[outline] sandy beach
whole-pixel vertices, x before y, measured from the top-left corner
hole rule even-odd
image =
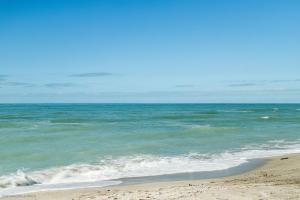
[[[280,200],[287,199],[300,199],[300,154],[294,154],[269,158],[264,165],[253,170],[239,175],[216,179],[211,179],[191,181],[163,182],[124,186],[119,186],[100,188],[76,189],[33,193],[2,198],[1,200],[87,200],[126,199],[124,200],[169,199],[216,199],[223,200],[228,199],[232,200],[251,199],[259,200],[268,199],[276,199]]]

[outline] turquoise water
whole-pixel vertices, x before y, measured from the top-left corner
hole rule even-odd
[[[104,181],[128,177],[148,176],[186,172],[206,171],[226,169],[246,162],[250,159],[295,152],[300,152],[300,104],[294,104],[1,104],[0,109],[0,187],[0,191],[22,186],[37,185],[47,185],[84,182]]]

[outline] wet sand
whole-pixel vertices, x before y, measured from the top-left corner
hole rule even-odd
[[[105,200],[109,199],[118,200],[150,200],[154,199],[165,200],[197,200],[201,199],[238,200],[269,200],[300,199],[300,154],[293,154],[277,157],[269,158],[264,165],[248,172],[238,175],[221,178],[200,180],[179,181],[169,182],[158,182],[134,185],[120,186],[114,186],[102,188],[96,188],[76,189],[42,192],[32,193],[1,198],[1,200],[93,200]]]

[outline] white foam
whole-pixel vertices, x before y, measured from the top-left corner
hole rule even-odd
[[[100,181],[98,182],[91,182],[81,183],[61,184],[40,184],[29,186],[24,186],[18,187],[8,188],[1,190],[0,191],[0,198],[5,196],[9,196],[23,194],[31,193],[36,192],[49,191],[56,190],[54,191],[61,190],[74,189],[83,188],[102,187],[116,185],[123,183],[120,181]]]
[[[66,166],[42,170],[42,171],[25,172],[20,170],[16,173],[4,176],[0,176],[0,187],[4,188],[0,190],[0,196],[10,194],[27,191],[31,187],[32,190],[44,190],[61,188],[66,188],[66,186],[73,187],[82,183],[87,187],[87,183],[100,183],[104,185],[111,184],[115,184],[115,182],[106,182],[121,178],[130,177],[152,176],[156,175],[171,174],[187,172],[209,171],[226,169],[237,166],[248,161],[250,159],[262,158],[271,156],[282,155],[292,153],[300,153],[300,140],[292,141],[277,140],[279,141],[271,141],[262,145],[249,145],[241,149],[233,151],[228,151],[218,154],[207,154],[191,153],[186,155],[174,156],[165,156],[143,155],[120,157],[116,159],[109,159],[101,160],[95,164],[77,164]],[[26,185],[33,185],[29,187]]]
[[[212,126],[208,124],[204,125],[190,125],[184,124],[186,125],[180,125],[183,127],[194,130],[212,131],[216,131],[231,130],[237,129],[237,127],[233,127],[217,126]]]
[[[190,129],[197,129],[206,130],[211,129],[214,127],[208,124],[206,125],[184,125],[182,126]]]
[[[261,116],[263,117],[259,117],[262,119],[270,119],[270,116]]]

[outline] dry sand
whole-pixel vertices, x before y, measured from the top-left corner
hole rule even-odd
[[[295,154],[271,158],[263,166],[246,173],[239,175],[223,178],[192,181],[163,182],[135,185],[100,188],[94,188],[54,191],[34,193],[2,198],[1,200],[110,200],[150,200],[155,199],[164,200],[168,199],[177,200],[198,200],[202,199],[235,200],[270,200],[274,199],[279,200],[290,199],[300,200],[300,154]]]

